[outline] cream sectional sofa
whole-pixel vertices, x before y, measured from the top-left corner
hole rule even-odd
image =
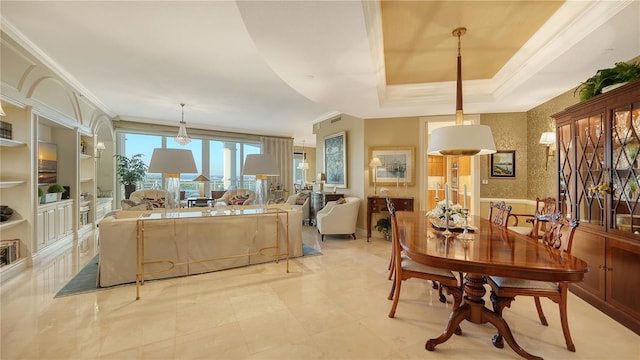
[[[154,264],[145,266],[145,279],[155,279],[189,275],[273,261],[274,257],[266,256],[275,254],[275,249],[269,249],[260,254],[255,254],[261,249],[275,245],[276,229],[278,233],[279,254],[286,251],[286,230],[288,225],[289,258],[303,256],[302,243],[302,211],[284,204],[270,205],[285,211],[277,214],[261,215],[243,214],[242,209],[252,209],[256,206],[225,207],[220,209],[198,208],[180,209],[184,214],[178,217],[144,221],[145,247],[145,260],[167,259],[176,263],[214,258],[226,257],[226,259],[194,263],[176,266],[168,272],[146,275],[157,270],[168,268],[167,264]],[[103,287],[135,282],[136,268],[136,244],[137,222],[141,215],[161,212],[165,209],[143,211],[120,211],[104,218],[99,225],[100,254],[98,284]]]

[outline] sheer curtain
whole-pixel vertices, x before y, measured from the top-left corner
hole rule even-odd
[[[260,137],[262,153],[272,155],[276,158],[280,171],[280,177],[276,181],[274,178],[274,183],[278,183],[282,184],[284,189],[288,191],[287,195],[290,195],[294,193],[293,165],[293,138]]]

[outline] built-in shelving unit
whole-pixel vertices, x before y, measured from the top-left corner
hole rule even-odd
[[[30,256],[31,252],[30,244],[32,233],[29,223],[33,222],[31,208],[31,168],[29,140],[32,131],[29,111],[3,103],[6,115],[0,118],[0,120],[11,125],[11,138],[0,138],[0,162],[2,166],[2,179],[0,179],[0,198],[3,204],[13,209],[13,215],[6,221],[0,223],[0,244],[2,257],[0,261],[0,278],[6,277],[18,267],[27,263],[23,260]]]
[[[33,54],[3,31],[0,45],[2,52],[1,73],[13,75],[0,78],[2,87],[1,104],[6,116],[0,116],[3,122],[0,140],[0,161],[2,168],[0,179],[0,202],[14,209],[14,214],[8,221],[0,222],[0,240],[3,245],[17,246],[18,259],[9,264],[0,264],[0,284],[5,282],[20,274],[30,266],[81,238],[79,233],[92,229],[96,222],[96,184],[101,183],[104,190],[112,191],[115,187],[114,166],[110,161],[102,161],[101,180],[97,181],[96,170],[99,154],[96,150],[96,132],[106,145],[105,158],[110,159],[114,153],[114,129],[110,116],[88,97],[83,97],[79,91],[40,57]],[[46,193],[48,186],[54,182],[66,188],[62,200],[40,205],[39,188]],[[58,157],[51,160],[40,158],[39,149],[46,148],[48,144]],[[80,223],[80,212],[89,216],[86,225]]]

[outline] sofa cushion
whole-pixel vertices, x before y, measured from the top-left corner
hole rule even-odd
[[[336,199],[336,203],[337,205],[341,204],[345,204],[346,202],[345,198],[341,198],[337,200]]]
[[[165,198],[161,197],[155,198],[149,198],[145,197],[144,200],[150,204],[151,204],[152,208],[164,208],[165,206]]]

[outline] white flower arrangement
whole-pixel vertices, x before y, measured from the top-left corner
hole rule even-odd
[[[459,204],[453,204],[449,201],[449,208],[450,214],[449,221],[457,225],[464,225],[465,219],[462,206]],[[432,210],[427,212],[427,216],[445,221],[446,215],[446,200],[442,200],[436,204],[436,207]]]

